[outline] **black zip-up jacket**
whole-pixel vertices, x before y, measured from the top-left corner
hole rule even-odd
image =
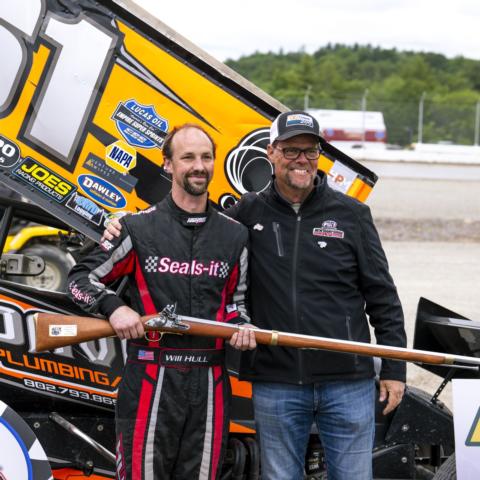
[[[226,213],[249,227],[250,236],[250,303],[252,322],[261,328],[347,340],[371,342],[367,315],[374,330],[378,344],[406,347],[406,339],[402,309],[395,285],[389,273],[386,258],[368,206],[329,187],[325,175],[319,172],[314,189],[296,213],[289,202],[281,197],[273,184],[265,193],[248,193]],[[256,351],[243,353],[240,377],[245,380],[301,384],[317,382],[324,380],[369,378],[374,375],[373,360],[369,357],[316,350],[304,350],[259,345]],[[404,362],[383,360],[380,378],[405,381],[406,369]]]
[[[163,201],[145,211],[123,217],[121,236],[109,242],[104,242],[81,260],[71,271],[69,277],[69,293],[74,302],[90,313],[100,313],[108,317],[112,312],[126,303],[106,287],[119,277],[128,276],[131,307],[141,315],[153,314],[162,310],[165,306],[177,303],[177,313],[224,322],[240,323],[249,321],[246,305],[248,258],[248,230],[238,222],[217,211],[210,205],[205,213],[190,214],[177,207],[169,194]],[[216,339],[173,335],[165,335],[160,346],[206,348],[216,344]],[[136,339],[135,344],[146,342],[141,339]]]

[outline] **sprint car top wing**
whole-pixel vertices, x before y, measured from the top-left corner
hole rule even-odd
[[[96,240],[101,236],[105,215],[120,210],[138,211],[161,199],[170,189],[170,179],[163,169],[161,151],[165,136],[173,126],[189,122],[199,123],[210,133],[217,145],[216,174],[210,188],[210,199],[225,208],[248,190],[264,190],[271,180],[272,169],[265,155],[270,121],[285,107],[223,64],[217,61],[131,1],[89,0],[26,0],[22,2],[1,2],[0,7],[0,42],[2,46],[2,76],[0,82],[0,180],[77,230]],[[375,174],[329,145],[320,161],[320,168],[327,172],[332,185],[361,200],[367,197],[376,180]]]

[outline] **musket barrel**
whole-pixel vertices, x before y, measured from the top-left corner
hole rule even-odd
[[[255,328],[254,333],[258,344],[306,349],[316,349],[370,356],[374,356],[404,361],[442,365],[462,366],[469,365],[480,368],[480,358],[411,349],[343,340]],[[36,336],[36,351],[44,351],[115,335],[115,332],[108,321],[96,318],[44,313],[35,314]],[[227,339],[244,326],[180,315],[172,316],[176,320],[165,326],[153,327],[148,323],[160,318],[160,314],[141,317],[147,331],[214,337]]]

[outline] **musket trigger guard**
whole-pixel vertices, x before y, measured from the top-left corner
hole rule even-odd
[[[144,334],[145,339],[150,342],[160,342],[162,339],[165,332],[158,332],[146,331]],[[159,338],[150,338],[149,334],[151,333],[160,335],[157,337]]]

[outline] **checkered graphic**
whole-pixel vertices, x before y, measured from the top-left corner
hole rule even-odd
[[[149,273],[154,272],[156,272],[158,268],[158,264],[159,258],[158,256],[148,256],[145,261],[145,271]]]
[[[226,262],[221,261],[220,264],[218,276],[221,278],[225,278],[228,276],[229,270],[229,264]]]

